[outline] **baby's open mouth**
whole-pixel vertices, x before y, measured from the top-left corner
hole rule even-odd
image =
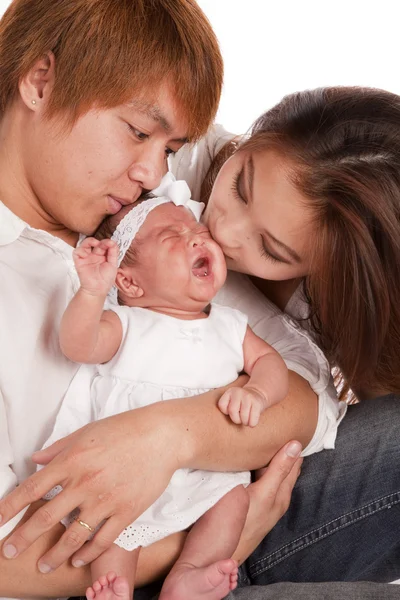
[[[204,256],[199,258],[194,262],[194,263],[192,267],[192,273],[197,277],[206,277],[211,274],[211,267],[209,258]]]

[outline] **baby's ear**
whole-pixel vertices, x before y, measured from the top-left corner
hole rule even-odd
[[[124,267],[126,268],[120,268],[118,269],[115,282],[118,289],[125,295],[129,297],[137,299],[144,295],[144,290],[140,287],[135,278],[132,269],[131,269]]]

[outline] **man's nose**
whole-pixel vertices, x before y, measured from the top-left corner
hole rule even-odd
[[[144,190],[151,190],[157,187],[167,170],[167,166],[163,156],[157,156],[157,152],[153,152],[149,151],[150,144],[146,149],[142,151],[136,159],[131,165],[128,175],[131,180],[138,183]]]

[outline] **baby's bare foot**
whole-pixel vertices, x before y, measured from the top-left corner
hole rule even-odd
[[[209,566],[201,568],[186,563],[175,566],[167,578],[161,591],[159,600],[198,600],[221,600],[232,590],[236,588],[238,576],[238,569],[237,562],[231,559],[227,559],[215,563]]]
[[[86,596],[87,600],[131,600],[131,596],[127,579],[123,577],[119,577],[113,572],[109,572],[106,576],[102,576],[92,584],[94,585],[86,590]]]

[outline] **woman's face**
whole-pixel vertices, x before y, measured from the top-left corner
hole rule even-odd
[[[226,258],[228,268],[269,280],[286,280],[305,276],[309,271],[309,254],[310,240],[313,234],[310,211],[307,207],[306,200],[294,186],[289,177],[289,164],[276,154],[270,151],[248,153],[241,150],[232,156],[223,166],[215,182],[204,216],[204,221],[208,226],[213,237],[221,246]]]

